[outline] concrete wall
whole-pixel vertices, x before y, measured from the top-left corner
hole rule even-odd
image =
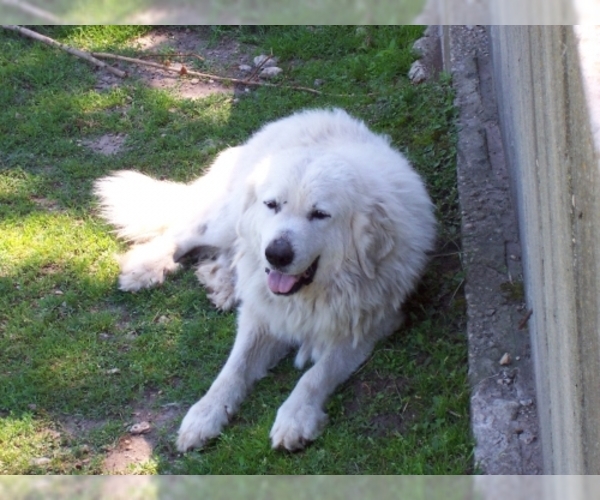
[[[415,24],[473,25],[477,24],[484,25],[530,25],[587,24],[600,23],[600,6],[596,0],[428,0],[422,13],[415,19]]]
[[[600,142],[600,37],[597,29],[575,29],[569,26],[495,26],[490,28],[493,63],[503,139],[514,188],[514,196],[518,209],[527,300],[533,314],[528,324],[533,346],[545,472],[556,474],[600,474]]]

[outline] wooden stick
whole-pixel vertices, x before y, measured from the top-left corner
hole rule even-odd
[[[62,20],[53,14],[28,3],[23,1],[17,0],[0,0],[0,4],[10,6],[20,10],[35,17],[37,17],[55,24],[61,24]]]
[[[174,53],[170,54],[164,53],[152,53],[148,52],[141,55],[139,57],[148,58],[153,57],[166,58],[170,59],[170,58],[193,57],[198,59],[201,61],[205,61],[204,57],[200,56],[199,54],[193,53]]]
[[[307,87],[297,86],[286,86],[264,82],[218,76],[216,75],[189,70],[183,65],[178,68],[161,64],[134,58],[107,53],[92,52],[93,57],[120,60],[136,64],[148,66],[160,69],[181,75],[189,75],[221,81],[251,86],[260,86],[286,88],[309,92],[318,95],[322,95],[322,92]]]
[[[526,314],[521,320],[518,325],[518,330],[523,330],[527,324],[533,313],[533,309],[529,309]]]
[[[87,52],[77,49],[61,43],[49,37],[40,34],[36,32],[17,25],[1,25],[2,28],[14,31],[22,35],[36,40],[51,46],[58,48],[78,57],[86,60],[97,66],[105,69],[122,78],[126,77],[127,73],[123,71],[108,65],[108,64],[95,58]]]

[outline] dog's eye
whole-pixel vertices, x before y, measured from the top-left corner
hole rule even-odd
[[[319,219],[320,220],[325,219],[331,217],[331,215],[321,210],[316,209],[309,213],[309,220]]]
[[[279,211],[280,207],[279,203],[278,203],[274,200],[269,200],[264,202],[265,206],[270,209],[275,211],[276,213]]]

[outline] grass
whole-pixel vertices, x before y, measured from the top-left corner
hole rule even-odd
[[[262,23],[269,24],[314,23],[333,22],[341,24],[357,24],[361,23],[386,24],[411,23],[425,5],[425,0],[380,0],[369,2],[362,0],[311,0],[308,4],[295,2],[291,0],[276,2],[272,0],[211,0],[200,3],[193,0],[104,0],[29,0],[28,4],[36,6],[69,24],[89,24],[93,23],[114,24],[141,22],[151,24],[184,23],[182,22],[205,23],[225,22],[232,24],[251,24]],[[44,18],[32,15],[20,9],[0,6],[0,11],[6,22],[17,24],[29,24],[47,22]]]
[[[21,477],[0,478],[0,496],[17,500],[58,500],[66,497],[80,500],[108,498],[135,500],[163,498],[183,499],[191,496],[205,498],[209,500],[228,500],[234,496],[242,500],[268,500],[274,497],[288,497],[292,495],[300,500],[338,500],[346,498],[377,499],[383,500],[401,498],[408,500],[421,500],[443,497],[449,500],[460,500],[473,497],[473,479],[467,476],[419,477],[380,476],[354,477],[327,476],[303,477],[220,476],[206,477],[181,476],[175,477],[132,477],[114,477],[107,480],[94,477],[61,477],[29,479]]]
[[[454,110],[448,76],[416,87],[405,78],[414,56],[410,48],[423,29],[416,27],[256,27],[172,28],[172,36],[196,36],[214,49],[232,38],[253,54],[273,51],[284,71],[283,83],[310,86],[320,78],[322,96],[281,88],[258,88],[238,95],[218,94],[192,101],[129,79],[110,86],[97,86],[102,72],[67,54],[2,31],[0,37],[0,207],[0,474],[100,474],[107,455],[119,451],[128,427],[142,410],[158,416],[175,407],[176,418],[151,431],[152,456],[125,471],[147,474],[459,474],[472,471],[472,445],[469,427],[466,336],[455,175]],[[339,106],[364,119],[374,129],[388,134],[423,175],[437,207],[440,224],[438,252],[417,292],[406,307],[407,323],[396,335],[379,344],[371,359],[332,397],[327,409],[331,421],[322,437],[302,453],[290,454],[270,450],[268,436],[276,411],[300,376],[287,359],[259,384],[223,436],[202,451],[179,455],[174,448],[174,434],[184,411],[207,389],[226,359],[234,337],[235,317],[212,310],[191,269],[180,273],[159,288],[129,295],[116,290],[118,267],[113,255],[125,248],[98,217],[90,191],[93,180],[118,168],[132,168],[181,181],[198,176],[220,148],[240,143],[262,124],[304,107]],[[95,27],[44,28],[46,34],[81,48],[132,54],[133,39],[148,32],[148,27]],[[122,151],[112,156],[101,155],[85,144],[108,133],[126,138]],[[353,97],[335,97],[326,94],[349,94]]]

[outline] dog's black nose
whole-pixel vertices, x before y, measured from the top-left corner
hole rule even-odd
[[[265,251],[265,255],[269,263],[278,268],[282,268],[290,264],[294,259],[294,251],[289,241],[283,238],[279,238],[270,242]]]

